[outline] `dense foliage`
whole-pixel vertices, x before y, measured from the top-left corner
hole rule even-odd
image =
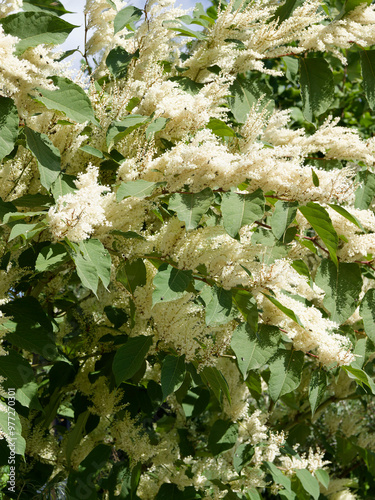
[[[58,0],[0,0],[0,384],[0,457],[2,498],[26,500],[39,498],[148,500],[179,499],[316,499],[345,500],[375,497],[374,365],[375,351],[375,143],[372,111],[375,107],[375,10],[371,1],[340,0],[234,0],[228,4],[214,0],[207,10],[199,3],[192,13],[174,6],[172,0],[147,1],[143,10],[122,4],[121,0],[87,0],[85,11],[85,44],[82,74],[71,71],[67,53],[53,51],[75,27],[60,17],[67,11]]]

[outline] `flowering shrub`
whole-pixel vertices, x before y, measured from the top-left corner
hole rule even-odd
[[[345,500],[372,497],[375,490],[374,374],[375,340],[375,145],[373,113],[375,99],[375,4],[358,0],[252,0],[213,1],[207,10],[199,3],[192,12],[174,6],[172,0],[147,1],[143,10],[122,4],[121,0],[86,0],[84,70],[76,76],[66,61],[70,53],[52,52],[75,27],[61,18],[66,11],[58,0],[0,0],[0,217],[1,221],[0,296],[1,357],[0,452],[2,498],[131,499],[315,499]]]

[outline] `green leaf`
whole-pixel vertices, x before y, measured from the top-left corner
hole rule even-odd
[[[123,138],[150,120],[151,119],[147,116],[137,115],[130,115],[120,121],[113,121],[108,128],[106,136],[106,143],[109,149]]]
[[[285,306],[281,303],[274,297],[270,295],[264,294],[262,294],[266,297],[280,310],[285,314],[291,319],[301,326],[303,327],[303,325],[300,320],[298,316],[290,309]]]
[[[130,378],[137,373],[143,363],[145,358],[152,343],[152,336],[139,336],[130,338],[126,343],[119,348],[114,357],[112,369],[117,385],[119,385],[124,381]]]
[[[201,295],[206,305],[205,314],[205,321],[208,326],[215,326],[224,324],[231,320],[232,300],[232,291],[231,291],[215,285],[211,287],[207,285]]]
[[[69,255],[64,245],[59,243],[55,243],[50,245],[43,247],[37,257],[35,265],[35,271],[40,272],[50,271],[57,268],[69,259]]]
[[[309,388],[309,399],[312,415],[313,416],[317,408],[318,408],[324,397],[325,392],[327,388],[327,375],[325,371],[321,369],[313,371],[312,370],[310,383]]]
[[[39,193],[34,194],[27,194],[20,197],[12,201],[18,207],[33,207],[31,208],[40,207],[49,207],[55,203],[52,197],[47,195],[43,195]]]
[[[116,199],[118,202],[122,201],[125,197],[129,197],[131,196],[141,198],[145,197],[150,196],[155,189],[166,184],[163,182],[151,182],[141,179],[135,180],[137,181],[122,182],[116,193]]]
[[[298,204],[297,202],[286,202],[278,200],[275,205],[275,209],[272,215],[271,220],[271,228],[273,233],[277,239],[281,239],[284,234],[286,230],[295,218],[297,210]]]
[[[247,443],[244,443],[237,447],[235,451],[233,459],[233,467],[239,475],[244,466],[248,464],[252,458],[254,454],[255,450],[251,444]]]
[[[322,240],[328,249],[330,257],[337,267],[338,263],[336,254],[338,243],[338,236],[332,224],[332,222],[326,210],[315,202],[310,202],[305,206],[298,208],[302,214],[308,221],[317,234]]]
[[[227,382],[225,378],[219,370],[215,367],[205,366],[200,373],[200,375],[203,381],[213,392],[218,401],[221,403],[223,394],[225,395],[230,405],[231,401],[229,387]]]
[[[51,187],[51,192],[55,201],[57,201],[60,196],[77,191],[77,188],[74,182],[77,179],[73,176],[61,173]]]
[[[120,236],[127,239],[135,238],[136,239],[147,240],[143,236],[133,231],[127,231],[115,230],[111,230],[110,233],[111,234],[115,235]]]
[[[369,289],[365,294],[362,300],[359,311],[361,316],[363,320],[364,327],[366,334],[374,344],[375,342],[375,289]]]
[[[64,14],[70,14],[72,11],[67,11],[59,0],[53,0],[55,1],[47,0],[23,0],[22,9],[25,11],[46,11],[56,15],[60,16]]]
[[[361,223],[356,217],[351,214],[344,208],[338,205],[334,204],[329,204],[330,207],[345,218],[351,222],[364,232],[366,232],[365,231]]]
[[[50,139],[44,134],[35,131],[25,126],[24,129],[28,147],[31,151],[38,161],[38,167],[40,175],[40,182],[48,191],[55,180],[57,179],[61,170],[61,161],[59,149],[55,147]]]
[[[129,6],[124,8],[117,13],[113,22],[114,24],[114,35],[120,31],[124,28],[129,24],[137,22],[141,18],[143,14],[143,10],[133,6]]]
[[[157,273],[153,279],[153,283],[155,287],[152,297],[152,303],[154,305],[160,302],[169,302],[181,298],[185,293],[189,285],[192,281],[192,271],[186,271],[175,268],[167,264],[162,264],[159,268]]]
[[[232,295],[233,301],[236,306],[243,316],[245,320],[254,331],[257,331],[258,325],[258,312],[257,303],[255,299],[250,292],[240,289],[232,289]]]
[[[95,116],[89,97],[81,87],[69,79],[61,76],[53,76],[51,78],[54,84],[58,89],[53,91],[38,87],[37,89],[39,94],[36,99],[44,104],[49,109],[60,111],[64,113],[69,118],[76,122],[81,123],[89,121],[98,126],[100,125]]]
[[[315,277],[315,283],[325,291],[325,297],[323,301],[324,307],[331,313],[331,320],[340,324],[346,321],[355,311],[362,287],[362,278],[360,269],[357,263],[340,263],[337,268],[329,259],[323,259],[319,267]]]
[[[343,366],[342,369],[343,369],[347,372],[348,376],[356,381],[362,388],[364,385],[370,389],[373,395],[374,393],[375,395],[375,384],[371,377],[363,370],[352,366]]]
[[[117,270],[116,279],[125,286],[126,289],[133,295],[135,290],[137,286],[145,286],[147,279],[145,263],[140,258],[133,261],[126,261],[121,264]]]
[[[150,140],[153,135],[158,132],[164,129],[166,125],[170,119],[168,118],[158,117],[150,123],[146,130],[146,140]]]
[[[52,323],[35,297],[25,296],[8,303],[1,306],[2,312],[13,319],[7,321],[6,328],[9,332],[5,338],[14,345],[29,352],[39,354],[49,360],[53,360],[57,357],[58,353],[53,333]]]
[[[303,108],[303,113],[306,119],[311,122],[313,121],[313,115],[318,116],[325,112],[333,102],[335,95],[335,86],[332,72],[327,62],[324,58],[304,58],[302,56],[299,60],[299,66],[301,93]]]
[[[235,137],[235,131],[230,127],[223,121],[219,119],[215,118],[210,118],[210,119],[207,125],[206,125],[208,129],[209,129],[216,135],[220,137]]]
[[[372,1],[373,0],[346,0],[342,9],[340,13],[335,20],[336,20],[340,19],[348,13],[355,9],[355,8],[361,4],[371,5]]]
[[[0,96],[0,161],[12,151],[18,136],[19,118],[17,108],[11,98]]]
[[[9,213],[17,213],[17,209],[15,205],[11,202],[4,202],[0,196],[0,221],[3,221],[4,216]]]
[[[323,488],[328,488],[330,480],[329,475],[327,471],[323,469],[316,469],[314,473],[319,482],[325,487]]]
[[[320,489],[319,484],[317,479],[313,477],[311,473],[308,470],[304,469],[300,469],[296,471],[296,475],[303,487],[314,499],[314,500],[318,500],[318,499],[320,495]]]
[[[99,158],[104,159],[104,157],[103,153],[99,150],[91,146],[87,145],[79,148],[79,150],[83,151],[89,154]]]
[[[37,394],[38,386],[36,383],[33,371],[29,363],[19,354],[12,349],[11,349],[6,356],[2,356],[0,367],[0,374],[5,380],[1,383],[6,392],[10,387],[16,389],[16,400],[23,406],[27,407],[32,406]]]
[[[308,266],[306,264],[303,260],[294,260],[291,265],[300,275],[305,276],[308,280],[310,285],[312,285],[312,282]]]
[[[237,122],[241,123],[245,123],[246,119],[253,107],[255,105],[261,100],[260,109],[266,108],[271,113],[274,107],[274,102],[272,98],[272,93],[270,88],[262,82],[254,78],[250,79],[245,79],[237,77],[236,79],[230,88],[230,97],[227,99],[232,113]]]
[[[301,380],[302,370],[304,362],[304,354],[300,351],[280,349],[273,358],[269,361],[270,373],[270,378],[268,383],[270,395],[273,401],[277,401],[280,397],[293,391],[299,386]]]
[[[294,10],[298,7],[303,3],[302,0],[286,0],[286,2],[285,2],[278,7],[272,19],[275,20],[277,19],[279,25],[291,16]]]
[[[184,380],[185,376],[185,356],[178,356],[167,355],[163,361],[161,372],[161,383],[163,394],[163,400],[165,400],[168,395],[175,392],[180,388]]]
[[[272,476],[275,483],[281,484],[286,490],[291,490],[291,482],[290,478],[283,474],[283,472],[272,463],[267,461],[264,465],[268,469]]]
[[[192,30],[184,25],[182,22],[177,19],[173,19],[175,20],[166,20],[162,22],[163,27],[164,27],[172,31],[176,31],[178,36],[185,36],[189,37],[196,38],[199,40],[204,40],[206,39],[206,35],[200,31],[196,31]]]
[[[8,448],[10,444],[14,450],[15,454],[19,455],[24,456],[25,451],[26,447],[26,442],[22,435],[22,425],[18,414],[14,411],[14,407],[10,406],[10,405],[6,407],[4,403],[0,403],[0,428],[7,436],[13,438],[8,440]]]
[[[283,61],[286,67],[286,76],[289,81],[295,84],[297,84],[298,80],[299,66],[298,58],[296,57],[295,57],[286,56],[281,58]]]
[[[261,325],[257,335],[248,324],[242,323],[233,332],[231,343],[231,347],[236,356],[238,367],[245,381],[249,370],[257,370],[265,365],[277,351],[281,336],[279,330],[275,327],[267,325]]]
[[[7,16],[0,20],[4,33],[14,36],[20,39],[16,46],[16,55],[21,55],[28,47],[35,47],[42,44],[51,44],[58,45],[63,43],[74,28],[78,27],[67,22],[52,14],[40,11],[41,12],[20,12]]]
[[[374,198],[375,194],[375,174],[368,170],[357,172],[356,181],[360,183],[360,185],[357,189],[355,193],[355,202],[354,207],[363,210],[368,209]]]
[[[19,236],[26,241],[30,240],[34,237],[41,232],[46,229],[46,225],[44,222],[40,222],[32,224],[26,224],[21,222],[17,222],[12,228],[8,240],[8,242],[14,239]]]
[[[131,53],[127,52],[123,47],[118,46],[110,51],[106,59],[106,64],[110,71],[113,76],[118,79],[121,79],[126,77],[129,64],[130,64],[133,59],[138,57],[139,52]]]
[[[99,282],[99,278],[106,289],[110,283],[111,265],[111,258],[108,252],[100,241],[96,239],[89,239],[73,245],[75,250],[72,254],[72,258],[75,262],[77,273],[83,285],[94,292],[96,294]]]
[[[65,456],[67,460],[68,466],[70,466],[71,460],[71,456],[73,452],[77,447],[81,440],[85,434],[85,429],[87,421],[90,415],[89,409],[81,413],[80,413],[78,417],[72,430],[68,434],[66,441],[65,450]]]
[[[363,83],[362,83],[365,93],[366,98],[371,109],[374,110],[375,108],[375,50],[362,50],[360,52],[361,70],[362,68]]]
[[[224,227],[228,234],[235,239],[240,240],[239,232],[242,226],[251,224],[257,220],[262,218],[264,211],[265,202],[262,190],[259,189],[250,194],[241,194],[233,192],[226,193],[223,195],[221,207]]]
[[[216,420],[211,429],[208,439],[208,446],[213,455],[216,456],[232,448],[235,444],[237,440],[238,434],[238,424],[234,423],[229,420],[220,420]]]
[[[202,217],[208,210],[213,203],[215,198],[211,188],[207,188],[198,193],[177,193],[172,195],[169,202],[169,209],[175,211],[179,220],[185,222],[186,231],[187,230],[195,229],[198,225]]]

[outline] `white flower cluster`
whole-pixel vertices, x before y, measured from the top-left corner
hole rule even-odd
[[[79,242],[88,238],[94,231],[96,226],[104,225],[108,225],[105,215],[105,208],[108,198],[112,196],[107,187],[98,184],[98,177],[99,173],[98,168],[89,165],[85,173],[79,174],[75,184],[78,190],[61,196],[57,199],[57,204],[49,209],[48,216],[49,228],[55,240],[60,240],[66,237],[73,242]]]

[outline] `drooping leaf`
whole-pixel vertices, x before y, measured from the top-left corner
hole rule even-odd
[[[286,230],[293,221],[295,217],[297,210],[298,202],[286,202],[278,200],[275,205],[275,210],[271,218],[271,228],[273,233],[277,239],[281,239],[284,234]]]
[[[262,99],[260,108],[266,107],[269,112],[272,112],[274,105],[271,89],[263,83],[254,78],[252,79],[246,79],[237,77],[236,79],[230,88],[230,96],[228,99],[229,105],[235,119],[240,123],[245,123],[248,115],[254,106]]]
[[[343,207],[340,206],[335,204],[329,204],[330,207],[345,218],[351,222],[363,231],[365,231],[360,221]]]
[[[49,360],[53,360],[57,357],[58,353],[53,333],[53,329],[51,321],[42,308],[37,299],[33,297],[25,296],[3,305],[1,308],[4,314],[11,318],[6,324],[6,328],[9,332],[6,337],[13,345],[30,352],[39,354]]]
[[[85,433],[85,427],[90,414],[89,410],[87,410],[81,413],[80,413],[76,421],[73,429],[68,435],[65,447],[65,456],[67,460],[68,465],[70,466],[71,460],[71,455],[78,445],[83,437]]]
[[[360,53],[360,57],[361,65],[363,80],[363,86],[365,93],[366,98],[371,109],[374,110],[375,108],[375,50],[361,50]]]
[[[61,161],[59,149],[55,147],[50,139],[44,134],[35,131],[25,126],[24,131],[27,141],[27,145],[38,161],[38,167],[40,175],[40,183],[48,190],[58,177],[61,170]]]
[[[255,449],[251,444],[247,443],[242,443],[235,451],[233,459],[233,466],[237,473],[241,474],[240,473],[244,466],[249,463],[253,456],[255,451]]]
[[[46,11],[50,13],[54,14],[58,16],[71,13],[71,11],[67,11],[59,0],[23,0],[22,9],[27,12],[28,11]]]
[[[154,135],[156,133],[164,129],[169,120],[169,118],[159,117],[154,120],[148,126],[146,130],[146,140],[150,140]]]
[[[234,137],[236,132],[223,121],[219,119],[215,118],[210,118],[210,119],[207,125],[206,125],[208,129],[209,129],[216,135],[220,137]]]
[[[24,455],[26,447],[26,442],[22,434],[22,425],[18,414],[11,405],[7,406],[2,402],[0,405],[0,429],[9,439],[8,443],[8,447],[17,455],[25,456]],[[10,465],[13,462],[9,461]]]
[[[187,230],[195,229],[198,225],[202,217],[208,210],[214,201],[214,194],[210,188],[207,188],[198,193],[177,193],[172,195],[169,202],[169,208],[177,213],[178,219],[185,222],[186,231]]]
[[[4,390],[8,390],[10,387],[16,389],[16,400],[22,405],[26,407],[32,406],[37,394],[38,388],[33,371],[29,363],[18,353],[11,349],[6,356],[3,356],[0,364],[0,375],[5,379],[2,383]]]
[[[91,290],[96,294],[99,282],[100,279],[106,289],[110,282],[111,262],[111,258],[108,252],[100,241],[96,239],[89,239],[73,245],[75,250],[72,254],[72,258],[76,266],[77,273],[83,285]]]
[[[322,485],[326,488],[328,488],[330,480],[328,472],[324,469],[318,469],[316,470],[315,471],[315,476]]]
[[[233,332],[231,343],[231,347],[235,353],[239,369],[245,381],[249,370],[256,370],[264,366],[277,351],[280,340],[280,333],[278,328],[267,325],[261,325],[258,333],[255,333],[248,324],[242,323]]]
[[[26,241],[33,239],[37,235],[46,229],[47,226],[44,222],[32,223],[29,224],[21,222],[17,222],[12,228],[8,240],[8,242],[18,237],[20,237]]]
[[[276,465],[271,462],[267,461],[264,466],[268,469],[272,476],[275,483],[281,484],[286,490],[291,490],[291,482],[290,478],[283,474],[283,473],[280,469],[276,467]]]
[[[360,183],[360,184],[355,193],[355,202],[354,207],[363,210],[368,209],[374,198],[375,194],[375,174],[368,170],[357,172],[356,181]]]
[[[231,320],[232,302],[232,291],[215,285],[211,287],[207,285],[201,295],[206,305],[205,312],[205,318],[207,326],[214,326],[224,324]]]
[[[89,154],[99,158],[104,159],[104,157],[103,153],[99,150],[91,146],[87,145],[83,146],[82,145],[79,149]]]
[[[340,324],[346,321],[352,315],[356,308],[359,297],[362,287],[362,278],[360,269],[357,263],[339,263],[337,268],[333,262],[327,259],[323,259],[319,267],[315,277],[316,284],[325,291],[325,297],[323,301],[324,306],[331,314],[331,320]]]
[[[160,302],[169,302],[180,298],[185,294],[188,287],[192,280],[192,271],[186,271],[175,268],[167,264],[162,264],[159,268],[157,273],[154,278],[153,283],[155,287],[152,297],[152,303],[154,305]]]
[[[145,358],[152,343],[152,337],[140,335],[140,336],[130,338],[127,342],[118,349],[114,358],[112,368],[114,376],[115,376],[116,384],[119,385],[124,381],[135,375],[140,368]]]
[[[0,96],[0,161],[6,156],[11,153],[13,149],[18,136],[18,130],[19,120],[17,108],[11,98],[7,97]]]
[[[88,121],[96,125],[100,126],[100,125],[95,116],[89,97],[81,87],[68,78],[57,76],[52,76],[51,79],[54,85],[59,88],[56,90],[50,90],[38,87],[37,89],[39,94],[36,99],[41,102],[49,109],[60,111],[64,113],[69,118],[78,123],[83,123]]]
[[[218,401],[220,402],[222,401],[222,397],[224,394],[230,405],[231,400],[228,383],[222,373],[215,367],[205,366],[200,373],[200,375],[203,381],[213,392]]]
[[[4,202],[0,196],[0,221],[2,222],[5,215],[12,212],[15,213],[17,213],[17,209],[15,205],[11,202]]]
[[[309,388],[309,399],[312,415],[314,415],[315,411],[319,406],[323,399],[327,386],[327,375],[325,371],[321,369],[312,372],[311,377]]]
[[[276,20],[277,19],[278,20],[278,24],[280,24],[291,16],[294,10],[298,7],[303,3],[302,0],[286,0],[286,2],[282,3],[277,9],[272,19]]]
[[[151,195],[154,190],[159,187],[164,185],[166,183],[160,182],[151,182],[141,179],[135,181],[123,182],[118,189],[116,195],[116,200],[119,202],[123,200],[126,197],[132,196],[140,198],[146,197]]]
[[[206,35],[200,31],[195,31],[189,28],[183,24],[180,20],[176,19],[174,20],[166,20],[162,23],[164,27],[172,31],[176,32],[178,36],[190,37],[195,38],[199,40],[204,40],[206,39]]]
[[[43,272],[52,270],[57,268],[63,263],[70,259],[67,249],[60,243],[55,243],[50,245],[43,247],[39,253],[35,265],[35,270],[38,272]]]
[[[169,355],[164,358],[161,371],[161,383],[163,394],[163,400],[170,394],[178,390],[181,386],[184,380],[185,374],[185,356],[177,356]]]
[[[300,384],[304,359],[304,354],[300,351],[280,349],[269,362],[270,372],[270,378],[268,383],[270,395],[273,401],[277,401],[282,396],[291,392],[297,388]]]
[[[334,100],[334,92],[335,86],[332,72],[327,62],[324,58],[305,58],[301,57],[299,61],[300,83],[303,108],[303,113],[306,119],[311,122],[314,116],[319,116],[327,110]]]
[[[108,54],[106,60],[106,64],[112,75],[117,79],[125,78],[127,74],[129,64],[130,64],[133,59],[138,57],[139,52],[131,53],[127,52],[123,47],[118,46],[111,50]]]
[[[50,13],[39,11],[41,12],[19,12],[15,14],[9,15],[0,20],[4,33],[14,36],[20,39],[16,46],[16,54],[21,55],[28,47],[35,47],[41,44],[51,44],[58,45],[64,42],[72,30],[78,26],[73,25],[62,19]]]
[[[375,384],[373,380],[364,370],[350,366],[343,366],[342,369],[344,369],[347,373],[349,377],[353,379],[361,386],[365,385],[367,387],[371,390],[372,394],[375,394]]]
[[[118,142],[124,137],[143,125],[151,119],[148,116],[136,115],[129,115],[120,121],[113,121],[110,125],[107,131],[106,138],[106,142],[108,149]]]
[[[328,250],[330,256],[335,265],[338,265],[337,255],[336,255],[338,243],[338,236],[332,224],[332,222],[326,210],[315,202],[309,202],[304,206],[298,208],[302,214],[308,221],[317,234],[322,239]]]
[[[119,11],[116,15],[114,21],[113,20],[114,26],[114,35],[120,31],[129,24],[137,22],[141,18],[143,14],[142,10],[136,7],[132,6],[127,6]]]
[[[74,182],[77,179],[73,176],[61,173],[51,187],[51,192],[56,203],[60,196],[77,191],[77,188]]]
[[[296,475],[303,487],[314,499],[314,500],[318,500],[320,493],[320,489],[318,480],[311,474],[309,470],[305,469],[300,469],[296,471]]]
[[[145,286],[147,279],[146,272],[146,268],[144,263],[142,259],[137,259],[133,261],[126,261],[121,264],[117,270],[116,279],[125,286],[125,287],[133,296],[136,286]]]
[[[367,291],[361,302],[360,309],[360,314],[363,320],[365,332],[372,342],[375,343],[375,289],[372,288]]]
[[[218,455],[232,448],[235,444],[237,440],[238,434],[238,424],[234,423],[229,420],[216,420],[211,429],[208,439],[208,446],[210,450],[214,456]]]
[[[273,296],[266,294],[264,294],[274,305],[291,319],[301,326],[303,326],[300,319],[299,318],[291,309],[285,306]]]
[[[258,190],[250,194],[242,194],[231,192],[225,193],[222,199],[221,209],[222,211],[224,227],[230,236],[236,239],[240,240],[239,232],[242,226],[251,224],[255,221],[263,217],[265,200],[261,189]]]
[[[250,326],[252,330],[256,332],[258,327],[258,312],[257,303],[255,299],[249,291],[245,290],[237,289],[232,289],[232,298],[234,303],[243,316],[245,320]]]

